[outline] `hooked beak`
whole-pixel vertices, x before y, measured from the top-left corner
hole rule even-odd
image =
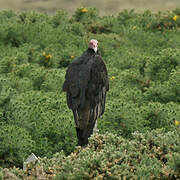
[[[96,47],[94,48],[93,48],[96,53],[97,51],[97,47]]]

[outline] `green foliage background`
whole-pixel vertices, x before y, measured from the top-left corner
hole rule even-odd
[[[15,13],[11,11],[4,11],[0,12],[0,127],[0,166],[4,167],[15,166],[21,166],[24,159],[32,152],[41,157],[45,156],[50,157],[55,153],[63,150],[66,155],[70,154],[74,150],[77,143],[72,113],[67,107],[65,94],[61,91],[67,66],[73,59],[81,55],[87,48],[89,40],[93,38],[99,40],[99,47],[103,58],[107,66],[110,80],[110,90],[107,97],[106,111],[102,119],[98,120],[100,133],[104,134],[108,132],[129,140],[133,138],[132,133],[138,131],[142,133],[150,132],[157,129],[163,128],[164,137],[168,131],[175,132],[179,127],[178,123],[180,119],[180,8],[170,12],[158,13],[153,13],[149,11],[140,14],[133,11],[122,11],[116,16],[107,16],[99,17],[97,9],[90,8],[84,13],[81,8],[76,10],[73,16],[69,17],[66,13],[61,11],[52,16],[43,13],[31,12],[27,12]]]

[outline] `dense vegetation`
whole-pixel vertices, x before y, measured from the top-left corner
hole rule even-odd
[[[1,172],[4,174],[4,179],[24,179],[52,179],[63,180],[67,179],[69,180],[100,179],[98,180],[107,179],[117,180],[120,179],[141,179],[145,180],[154,179],[164,179],[162,180],[176,179],[180,179],[180,156],[179,152],[180,142],[180,131],[169,132],[167,133],[161,130],[155,130],[145,133],[133,133],[132,138],[130,141],[112,133],[107,133],[104,135],[99,135],[97,134],[90,138],[90,145],[84,149],[77,147],[75,151],[68,156],[65,156],[63,152],[56,153],[51,159],[41,158],[39,163],[35,166],[33,164],[29,165],[26,171],[15,167],[10,170],[5,169]]]
[[[41,157],[48,157],[41,159],[41,168],[36,172],[32,171],[24,173],[20,170],[14,169],[9,170],[3,169],[1,174],[16,176],[37,176],[37,172],[44,176],[56,174],[60,180],[69,175],[69,179],[91,179],[96,177],[100,179],[105,178],[117,179],[120,174],[124,177],[136,179],[146,174],[147,178],[177,178],[180,168],[178,161],[180,157],[179,132],[180,106],[180,9],[171,12],[159,13],[154,14],[149,11],[140,14],[133,11],[121,11],[117,17],[109,16],[99,17],[97,9],[77,9],[73,17],[68,17],[65,12],[58,12],[53,16],[34,12],[24,13],[16,13],[9,11],[0,12],[0,128],[0,167],[21,166],[24,159],[32,152]],[[67,65],[76,57],[86,50],[88,42],[93,38],[99,40],[100,51],[108,69],[110,81],[110,90],[107,98],[106,111],[102,119],[99,119],[99,133],[104,135],[97,135],[92,138],[89,146],[85,149],[81,150],[75,147],[77,143],[72,113],[66,106],[66,98],[61,89]],[[51,158],[54,153],[64,151]],[[51,174],[47,168],[54,169]]]

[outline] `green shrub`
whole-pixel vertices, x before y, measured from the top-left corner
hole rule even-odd
[[[27,156],[34,151],[34,142],[31,137],[29,133],[23,128],[13,125],[3,125],[5,126],[1,126],[0,133],[0,165],[3,167],[16,165],[22,167],[22,162],[26,156]]]
[[[5,78],[1,77],[0,80],[0,106],[4,108],[6,105],[10,100],[12,96],[15,92],[13,88],[12,87],[12,82]]]
[[[154,81],[158,80],[161,81],[167,81],[169,78],[170,73],[180,65],[180,60],[179,49],[175,49],[167,48],[169,49],[165,49],[160,52],[159,55],[152,59],[148,59],[146,62],[145,68],[145,72],[149,77],[151,79]]]
[[[21,179],[31,178],[56,179],[131,179],[141,179],[142,177],[145,179],[179,179],[179,164],[178,160],[180,151],[179,148],[179,140],[180,136],[179,131],[165,133],[162,129],[141,134],[143,133],[134,132],[132,140],[125,139],[115,134],[109,133],[103,134],[105,135],[96,134],[90,138],[89,145],[85,148],[77,147],[75,151],[68,156],[65,156],[63,152],[57,153],[51,159],[45,158],[41,158],[39,164],[35,166],[31,166],[24,172],[19,169],[12,168],[9,171]]]
[[[120,12],[117,16],[109,16],[99,17],[97,9],[91,8],[78,8],[72,17],[69,17],[66,12],[60,11],[51,16],[44,13],[30,12],[25,12],[17,13],[10,11],[0,11],[0,121],[1,127],[17,127],[18,131],[28,132],[25,141],[28,141],[28,136],[32,142],[32,148],[36,155],[50,157],[55,153],[64,149],[64,154],[69,154],[75,149],[76,141],[76,135],[74,125],[72,112],[67,108],[65,95],[62,91],[62,87],[67,67],[75,58],[79,56],[88,48],[89,39],[97,39],[99,42],[99,49],[103,59],[107,66],[110,83],[110,89],[107,94],[106,109],[105,113],[102,118],[98,120],[98,125],[101,133],[110,132],[126,138],[130,141],[133,137],[132,133],[136,131],[143,133],[161,128],[164,128],[164,136],[170,131],[176,131],[179,127],[178,123],[180,118],[179,110],[180,96],[179,92],[180,86],[180,60],[179,56],[180,38],[179,28],[180,24],[179,9],[171,11],[155,13],[148,11],[137,13],[133,10]],[[160,171],[160,162],[155,158],[150,158],[147,154],[139,155],[144,157],[136,171],[139,173],[136,177],[130,170],[127,161],[120,166],[123,176],[130,178],[138,178],[142,175],[147,178],[154,174],[151,178],[158,178],[160,173],[164,174],[167,170]],[[12,153],[13,164],[10,159],[6,159],[4,166],[9,166],[22,164],[22,159],[25,158],[26,154],[16,156]],[[96,172],[84,170],[84,165],[80,173],[75,174],[77,179],[89,177],[89,172],[93,178],[99,173],[96,167]],[[172,161],[168,161],[173,170],[169,173],[168,177],[176,178],[172,172],[178,170],[178,164],[173,159],[178,158],[178,154],[173,156]],[[114,175],[111,178],[115,180],[119,172],[119,165],[115,164],[112,171]],[[98,168],[99,164],[94,158],[88,160],[89,166],[93,165]],[[66,171],[63,171],[61,177],[66,176]],[[18,135],[15,133],[13,138],[17,139]],[[108,171],[104,177],[109,178]],[[4,150],[0,145],[0,151]],[[124,139],[124,144],[128,145]],[[9,133],[5,136],[10,137]],[[97,159],[102,157],[98,156]]]
[[[92,23],[97,20],[98,16],[98,10],[94,8],[88,8],[90,9],[84,8],[78,8],[75,12],[72,18],[72,20],[74,20],[78,22],[80,22],[84,24],[87,24]]]
[[[19,127],[27,129],[32,138],[36,143],[34,147],[34,152],[40,156],[44,155],[49,156],[58,151],[62,149],[66,152],[66,154],[70,153],[73,149],[76,142],[75,139],[75,134],[73,125],[72,116],[67,110],[63,111],[66,107],[64,95],[54,93],[54,92],[45,93],[40,91],[29,91],[22,94],[11,99],[9,106],[7,116],[9,124],[13,124]]]

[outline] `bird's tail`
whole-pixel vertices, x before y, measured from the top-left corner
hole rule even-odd
[[[101,114],[101,108],[100,104],[99,104],[92,108],[91,107],[89,102],[86,102],[84,107],[83,108],[79,108],[73,111],[76,127],[77,136],[78,140],[78,145],[83,146],[87,145],[88,143],[88,138],[93,134],[93,130],[96,122],[98,118]],[[95,129],[97,132],[96,128]]]
[[[84,146],[88,144],[88,139],[91,135],[93,132],[94,124],[91,124],[87,126],[88,127],[84,129],[76,128],[76,130],[78,141],[78,145],[80,146]]]

